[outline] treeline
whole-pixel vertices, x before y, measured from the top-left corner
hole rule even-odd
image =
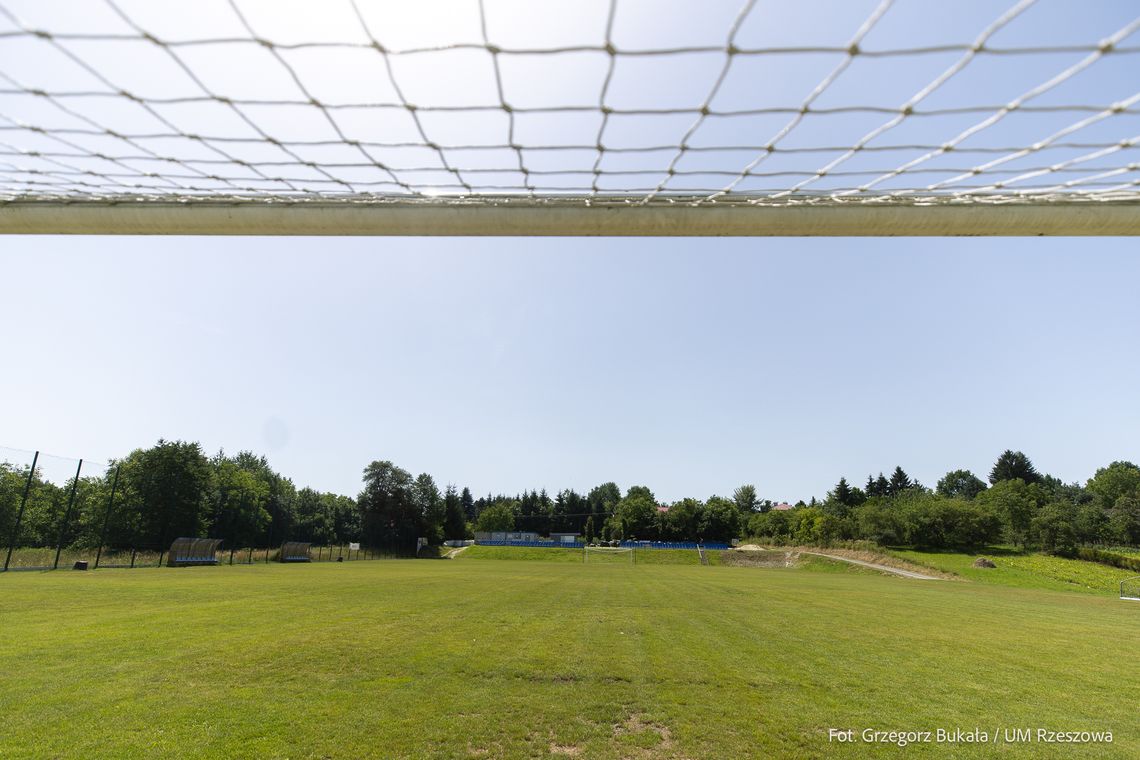
[[[966,469],[949,471],[932,490],[911,479],[900,466],[890,476],[868,477],[864,488],[853,487],[842,477],[824,500],[798,504],[795,510],[758,513],[748,520],[748,534],[774,543],[827,544],[845,540],[869,540],[884,545],[902,545],[930,548],[965,548],[1001,542],[1072,556],[1081,545],[1140,545],[1140,466],[1120,460],[1098,470],[1083,486],[1039,473],[1025,454],[1008,450],[999,457],[989,473],[988,483]]]
[[[753,486],[741,486],[731,500],[714,495],[705,501],[687,498],[666,507],[661,505],[647,486],[630,486],[624,496],[616,483],[606,482],[581,495],[571,489],[560,491],[552,498],[544,491],[528,491],[513,497],[502,495],[484,497],[474,503],[475,529],[479,531],[533,531],[545,536],[551,532],[578,532],[588,542],[600,540],[727,541],[738,536],[747,518],[758,507]]]
[[[583,494],[567,488],[550,496],[546,490],[529,490],[513,496],[499,494],[473,499],[469,490],[448,486],[441,495],[430,475],[422,474],[416,477],[389,462],[374,462],[365,471],[365,488],[357,499],[364,519],[366,539],[377,529],[417,530],[431,542],[474,537],[474,532],[527,531],[545,536],[553,532],[578,532],[586,541],[615,540],[726,541],[738,536],[745,516],[753,507],[751,500],[743,510],[733,501],[713,496],[706,502],[687,498],[665,511],[649,488],[632,485],[623,496],[617,483],[606,482]]]
[[[43,479],[41,472],[33,473],[29,494],[14,543],[20,546],[66,546],[95,547],[104,535],[106,547],[164,548],[177,536],[202,536],[223,538],[229,546],[265,546],[288,539],[330,544],[359,540],[361,519],[353,498],[294,486],[292,481],[272,469],[265,458],[246,451],[231,457],[221,452],[209,458],[197,443],[159,441],[155,447],[132,451],[127,457],[111,463],[105,476],[86,477],[57,484]],[[11,541],[28,473],[27,469],[0,462],[0,540]]]
[[[623,493],[615,482],[602,483],[584,494],[566,488],[551,495],[543,489],[473,498],[469,489],[447,484],[442,490],[430,474],[413,475],[389,461],[374,461],[364,469],[362,489],[356,498],[294,486],[292,481],[271,468],[265,457],[248,452],[207,456],[198,443],[161,441],[113,463],[104,476],[56,484],[35,473],[18,533],[15,522],[28,470],[0,462],[0,537],[21,546],[96,546],[104,534],[109,547],[163,548],[178,535],[222,538],[229,547],[270,546],[289,539],[333,545],[360,541],[373,548],[409,549],[423,536],[431,543],[473,537],[475,531],[579,532],[587,540],[727,541],[746,534],[773,543],[822,544],[851,540],[934,548],[978,546],[1002,541],[1071,555],[1081,546],[1140,545],[1140,467],[1122,460],[1100,469],[1082,486],[1039,473],[1025,454],[1006,450],[995,462],[987,482],[967,470],[951,470],[931,489],[917,482],[899,466],[888,476],[868,477],[863,487],[852,486],[842,477],[822,501],[799,502],[794,509],[772,509],[772,502],[758,499],[754,485],[739,486],[730,497],[686,498],[664,506],[647,486],[633,485]]]
[[[60,483],[46,480],[39,471],[32,473],[31,489],[17,532],[16,521],[28,469],[0,462],[0,539],[21,546],[96,546],[162,549],[178,536],[203,536],[223,539],[228,547],[272,546],[288,539],[333,545],[360,541],[371,547],[407,550],[422,536],[434,545],[445,540],[471,538],[475,531],[525,530],[547,535],[551,532],[578,532],[588,540],[728,540],[739,535],[749,516],[760,506],[752,486],[739,488],[733,498],[685,499],[665,509],[646,486],[631,486],[624,494],[615,482],[604,483],[583,494],[567,488],[551,496],[543,489],[474,499],[469,489],[447,484],[442,490],[430,474],[413,475],[389,461],[374,461],[364,469],[362,489],[356,498],[297,487],[289,478],[272,469],[265,457],[249,452],[208,456],[198,443],[160,440],[154,447],[136,450],[111,464],[105,475]]]

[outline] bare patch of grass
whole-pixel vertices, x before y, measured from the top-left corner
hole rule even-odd
[[[675,746],[671,732],[668,726],[649,720],[645,714],[633,713],[623,722],[613,726],[613,734],[622,752],[622,757],[629,759],[675,757]]]
[[[556,755],[562,755],[572,757],[576,757],[582,754],[582,748],[576,745],[560,745],[555,743],[551,743],[549,749],[550,753]]]

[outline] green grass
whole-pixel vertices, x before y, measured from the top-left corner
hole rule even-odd
[[[897,577],[871,568],[816,555],[806,554],[801,554],[796,564],[796,569],[817,572],[883,576]]]
[[[891,549],[890,554],[918,564],[953,573],[969,580],[1012,587],[1069,591],[1118,596],[1120,580],[1136,576],[1135,572],[1097,563],[1042,554],[1021,552],[1005,547],[991,547],[976,554]],[[975,568],[971,565],[981,555],[994,561],[997,567],[992,569]]]
[[[700,558],[698,552],[693,549],[646,549],[637,551],[635,560],[638,565],[685,565],[700,566]],[[723,551],[719,550],[704,550],[704,554],[708,559],[709,565],[720,565]]]
[[[583,564],[583,550],[557,547],[546,548],[542,547],[485,546],[472,545],[453,559],[457,561],[464,561],[476,559],[507,560],[518,560],[548,562],[574,563]]]
[[[87,757],[377,758],[564,757],[570,751],[583,758],[828,757],[1140,757],[1140,674],[1125,656],[1140,624],[1140,604],[1081,594],[958,582],[920,582],[873,575],[756,568],[485,561],[393,561],[91,572],[0,574],[0,756],[7,758]],[[828,744],[827,728],[927,729],[978,726],[1113,730],[1113,745],[889,746]]]
[[[583,563],[583,548],[497,546],[482,546],[476,545],[470,547],[454,559],[488,559]],[[697,550],[668,549],[640,549],[635,551],[634,564],[657,565],[700,565]],[[590,562],[613,564],[631,564],[628,555],[622,554],[595,555],[590,558]],[[706,550],[710,565],[720,564],[721,550]]]

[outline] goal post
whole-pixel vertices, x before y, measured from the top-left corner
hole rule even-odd
[[[1140,576],[1130,578],[1120,581],[1120,598],[1123,600],[1131,600],[1140,601]]]
[[[586,545],[583,550],[583,563],[590,563],[627,564],[632,565],[636,564],[635,551],[632,547],[610,547]]]

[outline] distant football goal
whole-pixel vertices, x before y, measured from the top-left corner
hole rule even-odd
[[[1140,601],[1140,576],[1123,580],[1120,584],[1120,599]]]
[[[635,549],[628,547],[613,547],[591,546],[587,545],[584,549],[583,559],[585,563],[635,564]]]

